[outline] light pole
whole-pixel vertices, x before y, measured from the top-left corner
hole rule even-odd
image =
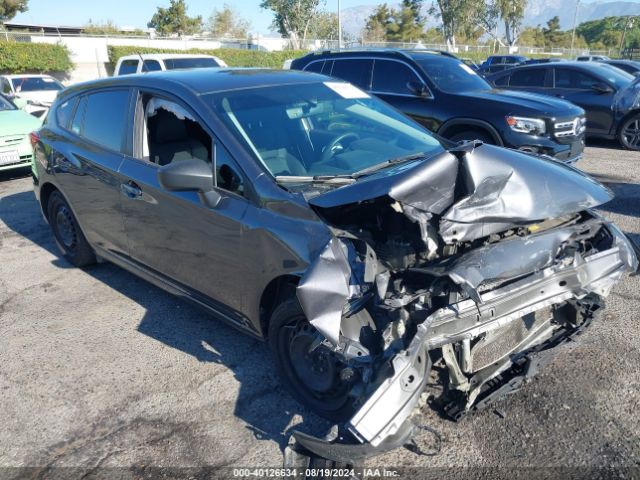
[[[573,25],[572,33],[571,46],[571,54],[573,55],[574,44],[575,40],[575,36],[577,17],[580,0],[576,0],[576,5],[574,14]]]
[[[342,36],[342,28],[341,23],[342,25],[341,18],[341,0],[338,0],[338,33],[339,45],[339,49],[342,49],[343,45]]]
[[[619,50],[620,48],[620,54],[622,54],[622,50],[624,49],[624,44],[626,33],[628,28],[633,27],[633,16],[629,16],[626,21],[621,40]]]

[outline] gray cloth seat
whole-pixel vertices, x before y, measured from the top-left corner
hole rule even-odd
[[[198,140],[189,136],[185,121],[179,119],[173,114],[164,110],[158,110],[157,114],[149,119],[149,123],[153,123],[154,128],[150,128],[149,145],[149,152],[151,161],[161,166],[176,161],[197,158],[208,162],[208,149]]]

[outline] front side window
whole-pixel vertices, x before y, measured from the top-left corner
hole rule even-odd
[[[544,87],[545,83],[546,69],[527,69],[529,68],[517,71],[511,74],[509,84],[510,86],[533,87]]]
[[[16,108],[14,104],[3,96],[0,96],[0,111],[15,110],[16,110]]]
[[[420,79],[410,67],[403,63],[389,60],[375,60],[373,74],[371,90],[378,93],[388,93],[406,95],[415,95],[413,91],[408,87],[409,83],[423,83]]]
[[[180,105],[169,100],[146,94],[141,95],[139,107],[143,113],[142,144],[138,157],[159,166],[165,165],[183,160],[196,159],[211,162],[212,155],[211,151],[212,139],[192,114]]]
[[[332,76],[343,80],[366,90],[370,89],[371,76],[373,63],[373,60],[363,59],[335,59],[331,75]]]
[[[121,63],[118,74],[121,75],[136,74],[139,60],[135,59],[130,59],[128,60],[123,60]]]
[[[491,90],[491,86],[471,68],[463,62],[457,59],[441,55],[433,54],[425,54],[421,55],[415,55],[414,59],[433,83],[441,90],[448,93],[454,93]]]
[[[125,126],[127,121],[128,112],[129,94],[129,90],[115,90],[95,93],[87,95],[86,100],[86,105],[80,135],[102,146],[115,151],[120,151],[121,149]]]
[[[204,99],[212,106],[218,116],[266,169],[275,177],[297,177],[351,175],[359,171],[392,159],[417,154],[432,155],[445,149],[440,142],[424,129],[386,104],[350,84],[337,81],[332,81],[294,85],[261,87],[206,95]]]
[[[54,78],[48,77],[16,77],[11,79],[15,93],[37,91],[59,91],[65,87]]]

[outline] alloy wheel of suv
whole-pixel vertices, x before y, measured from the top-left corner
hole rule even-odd
[[[317,337],[317,331],[306,318],[297,299],[293,298],[279,305],[274,311],[269,326],[269,343],[279,375],[284,385],[296,399],[319,415],[334,421],[344,421],[354,413],[353,399],[348,395],[350,385],[341,379],[341,372],[345,366],[331,350],[322,344],[313,347]]]
[[[621,127],[618,137],[620,144],[625,148],[632,150],[640,150],[640,113],[626,120]]]
[[[66,260],[77,267],[81,267],[95,263],[96,259],[93,251],[82,232],[70,207],[62,195],[57,191],[52,193],[48,200],[47,217],[51,226],[57,246]]]

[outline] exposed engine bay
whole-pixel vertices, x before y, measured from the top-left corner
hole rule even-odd
[[[363,448],[345,445],[346,453],[304,434],[297,438],[309,449],[339,461],[398,446],[412,436],[411,417],[428,384],[439,383],[429,403],[454,421],[516,388],[552,357],[558,347],[584,329],[603,307],[603,299],[624,273],[638,270],[637,247],[616,227],[589,209],[610,201],[612,192],[574,168],[480,143],[469,142],[429,160],[395,168],[393,174],[384,172],[309,199],[309,203],[335,234],[308,269],[296,290],[303,312],[321,336],[314,348],[327,348],[341,360],[341,376],[349,385],[349,393],[358,409],[344,426]]]

